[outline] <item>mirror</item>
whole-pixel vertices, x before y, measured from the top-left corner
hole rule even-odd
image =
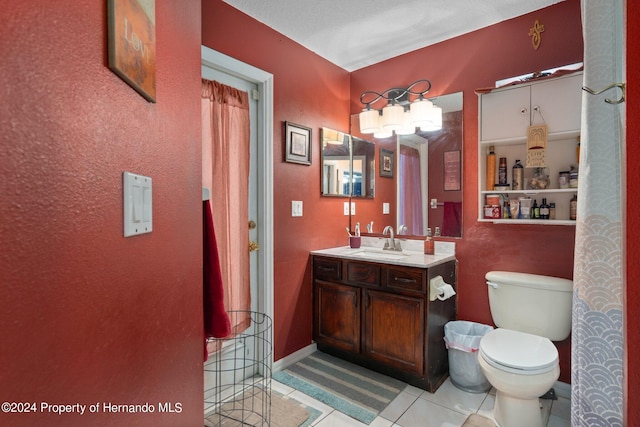
[[[378,194],[385,194],[385,185],[391,188],[389,195],[379,197],[372,209],[367,209],[350,219],[350,223],[368,224],[372,221],[380,226],[374,226],[374,233],[379,233],[385,225],[393,225],[397,235],[412,236],[424,238],[428,226],[434,231],[439,226],[443,237],[462,237],[462,148],[463,144],[462,125],[462,113],[463,99],[462,92],[430,98],[433,103],[443,109],[443,128],[436,131],[423,131],[419,129],[415,134],[398,136],[384,139],[372,138],[378,147],[391,149],[394,153],[395,159],[393,182],[386,178],[380,180]],[[359,120],[357,114],[351,116],[351,134],[359,136]],[[389,203],[389,214],[378,215],[384,211],[384,203]]]
[[[365,139],[351,136],[342,132],[327,128],[322,128],[321,133],[322,172],[321,191],[322,196],[355,197],[373,198],[375,193],[375,145]]]

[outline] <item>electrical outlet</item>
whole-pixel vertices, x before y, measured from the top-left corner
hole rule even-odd
[[[355,215],[356,213],[356,206],[355,202],[351,202],[351,207],[350,211],[351,215]]]
[[[349,215],[350,210],[349,206],[349,202],[344,202],[344,215],[347,216]]]
[[[390,204],[388,203],[383,203],[383,214],[389,214],[390,212]]]

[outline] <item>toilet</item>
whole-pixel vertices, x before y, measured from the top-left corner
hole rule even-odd
[[[558,352],[552,341],[562,341],[569,336],[571,329],[572,297],[573,282],[567,279],[531,274],[502,271],[490,271],[486,275],[491,315],[497,328],[484,335],[479,342],[478,361],[481,371],[496,391],[496,397],[493,416],[499,427],[544,427],[538,398],[551,389],[560,374]]]

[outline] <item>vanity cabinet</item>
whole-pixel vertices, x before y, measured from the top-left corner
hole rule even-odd
[[[577,166],[577,145],[579,141],[581,122],[582,72],[576,72],[555,78],[539,80],[498,89],[479,95],[479,149],[478,182],[479,187],[478,210],[478,221],[483,222],[522,224],[561,225],[572,225],[576,222],[570,219],[570,200],[577,192],[577,188],[559,188],[558,177],[560,171],[569,171],[571,166]],[[512,167],[517,159],[525,166],[527,155],[527,134],[529,126],[547,124],[547,139],[545,162],[549,172],[550,187],[543,189],[527,189],[526,180],[532,175],[533,169],[524,167],[525,190],[487,190],[486,158],[490,147],[494,147],[496,162],[496,175],[500,157],[507,157],[507,183],[512,184]],[[487,194],[500,194],[504,200],[526,196],[536,200],[540,204],[543,198],[556,204],[556,219],[533,220],[485,218],[484,206]]]
[[[456,261],[450,261],[427,268],[408,267],[382,263],[335,258],[313,255],[313,283],[314,307],[313,320],[314,338],[319,350],[400,379],[418,387],[434,392],[448,376],[448,355],[444,341],[444,324],[456,318],[456,299],[429,301],[428,283],[431,278],[439,275],[456,288]]]

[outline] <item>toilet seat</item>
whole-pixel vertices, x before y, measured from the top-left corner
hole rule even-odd
[[[479,345],[480,356],[490,365],[501,370],[522,375],[533,375],[545,373],[554,369],[559,362],[557,349],[548,338],[517,331],[501,328],[486,333],[482,338]]]

